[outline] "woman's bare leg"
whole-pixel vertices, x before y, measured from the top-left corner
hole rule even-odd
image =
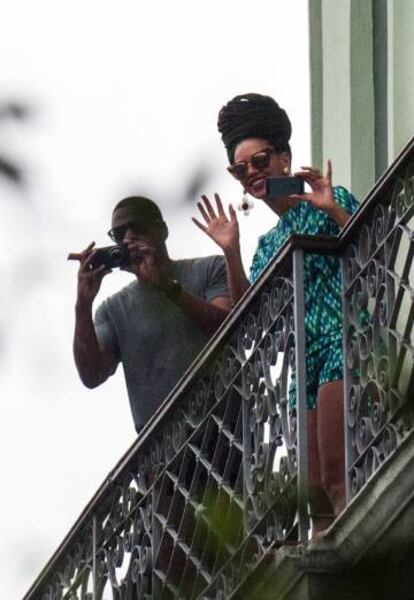
[[[318,443],[318,409],[307,410],[308,436],[308,479],[309,501],[312,524],[313,536],[318,533],[329,527],[334,518],[334,509],[332,504],[325,492],[322,484],[320,466]]]
[[[345,459],[344,434],[343,379],[323,384],[319,388],[317,405],[318,407],[317,436],[320,466],[320,474],[323,487],[334,508],[335,516],[339,515],[345,507],[346,500],[345,491]]]

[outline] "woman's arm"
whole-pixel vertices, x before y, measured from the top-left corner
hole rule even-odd
[[[240,247],[228,250],[224,252],[226,262],[227,272],[229,288],[233,306],[238,302],[250,286],[250,283],[246,275],[242,262]]]
[[[226,261],[229,289],[233,305],[236,304],[246,291],[250,284],[245,273],[241,257],[239,227],[236,213],[231,203],[229,206],[229,219],[225,214],[221,200],[218,194],[215,194],[216,206],[216,211],[212,206],[208,198],[203,195],[202,198],[204,204],[200,202],[197,205],[206,224],[203,224],[195,218],[192,218],[193,222],[217,244],[223,251]]]

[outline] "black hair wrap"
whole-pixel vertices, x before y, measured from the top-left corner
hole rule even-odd
[[[271,96],[252,93],[235,96],[220,110],[217,125],[227,152],[231,164],[234,160],[235,147],[242,141],[249,138],[259,138],[267,140],[278,152],[286,151],[290,152],[289,140],[292,132],[291,123],[287,114]]]

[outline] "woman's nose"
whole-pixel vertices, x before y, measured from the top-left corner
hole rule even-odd
[[[252,174],[258,173],[259,172],[263,170],[263,167],[259,166],[256,166],[253,161],[248,161],[247,166],[247,177],[248,177]]]

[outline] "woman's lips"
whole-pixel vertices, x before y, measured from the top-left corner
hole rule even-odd
[[[266,184],[266,177],[262,176],[264,177],[259,177],[251,180],[249,183],[249,187],[252,193],[254,194],[259,193],[265,190]]]

